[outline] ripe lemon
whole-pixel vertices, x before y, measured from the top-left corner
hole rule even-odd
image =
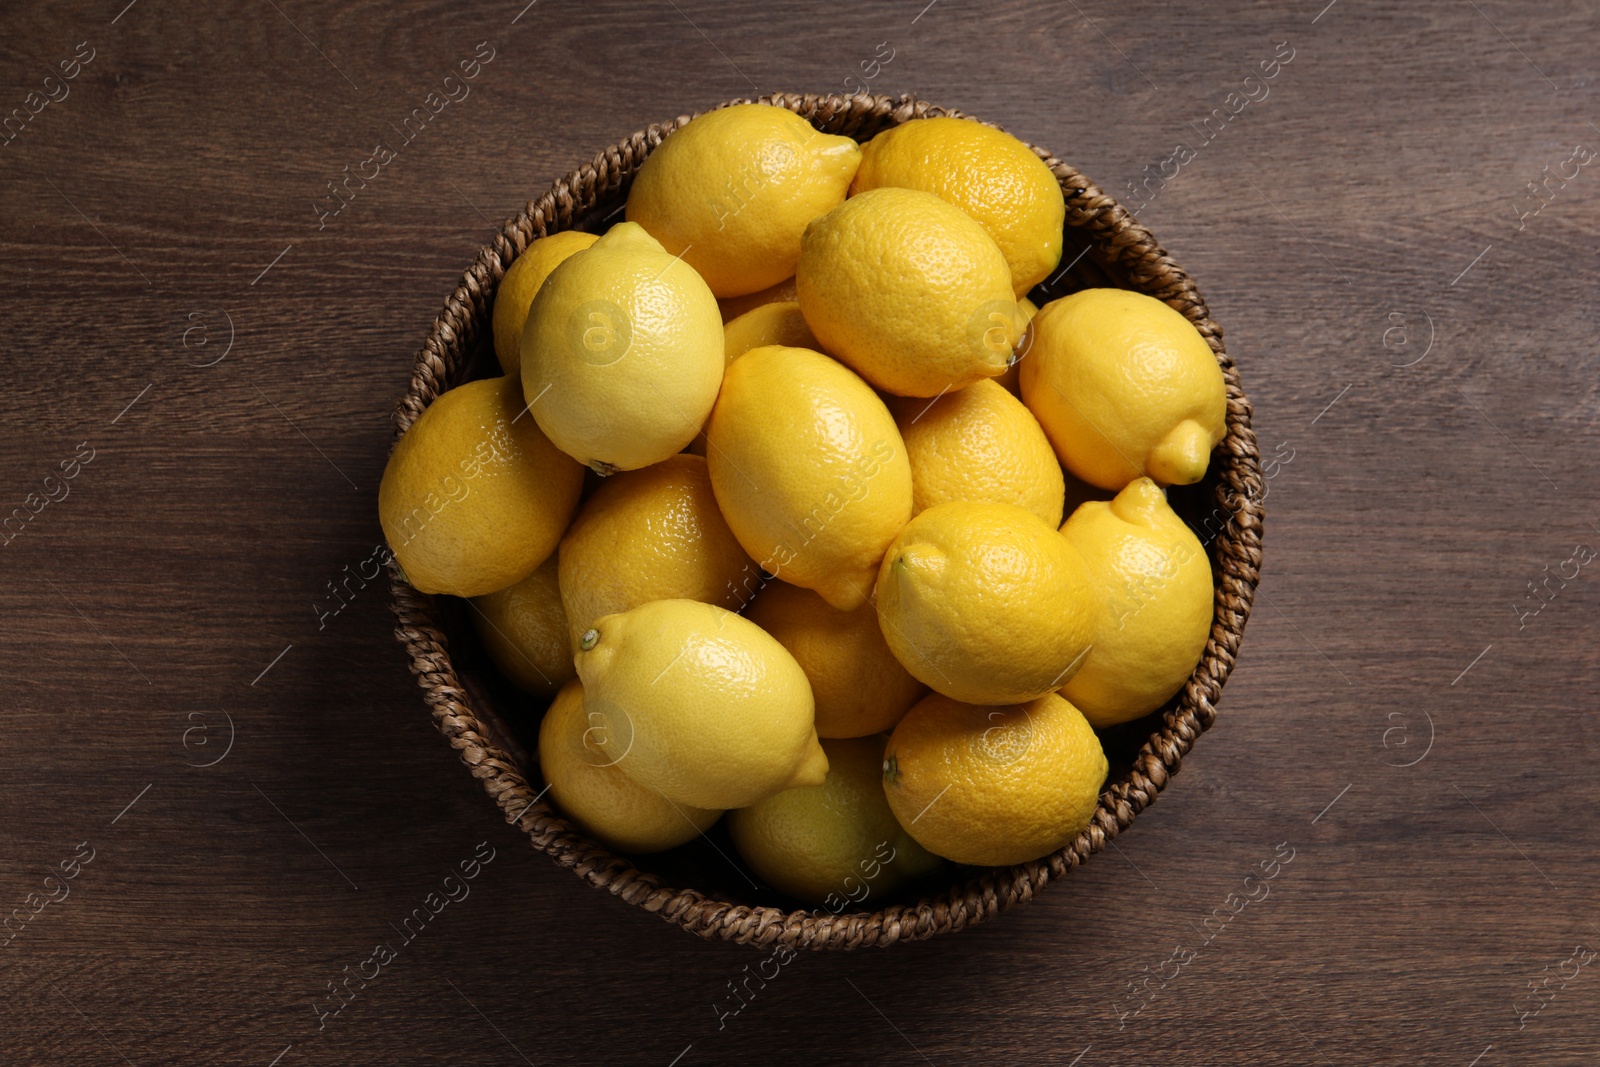
[[[554,552],[579,497],[583,469],[552,445],[531,418],[516,419],[524,408],[517,378],[502,377],[465,383],[435,399],[399,441],[387,462],[379,491],[378,510],[384,534],[409,582],[420,591],[470,597],[490,593],[518,583]]]
[[[1160,484],[1190,484],[1203,478],[1211,451],[1225,435],[1226,393],[1224,377],[1208,344],[1182,314],[1152,297],[1120,289],[1089,289],[1046,304],[1029,326],[1032,337],[1020,369],[1021,396],[1043,427],[1063,464],[1077,477],[1102,488],[1116,490],[1146,474]]]
[[[930,403],[919,399],[902,399],[890,405],[907,450],[913,480],[913,513],[917,515],[933,505],[956,500],[988,501],[1018,504],[1055,528],[1062,522],[1064,482],[1060,466],[1047,438],[1027,407],[995,381],[985,380],[945,394]]]
[[[677,453],[696,436],[716,397],[724,363],[720,314],[710,290],[694,271],[672,256],[635,223],[619,223],[588,249],[575,253],[552,272],[533,301],[521,340],[523,391],[536,421],[557,447],[603,474],[643,467]]]
[[[893,656],[881,633],[875,606],[869,602],[851,611],[836,610],[813,591],[774,580],[761,589],[745,615],[785,646],[806,673],[814,697],[816,730],[822,738],[860,737],[889,730],[925,690]]]
[[[792,275],[777,284],[750,294],[735,297],[719,298],[719,306],[725,324],[755,308],[771,303],[796,301],[795,281]]]
[[[877,601],[883,634],[891,650],[912,675],[942,694],[975,704],[1006,704],[1030,700],[1060,687],[1082,663],[1098,625],[1099,609],[1081,558],[1055,528],[1014,504],[957,500],[927,509],[907,524],[886,551],[877,580]]]
[[[629,610],[654,600],[675,599],[697,600],[739,610],[748,598],[745,580],[759,577],[718,510],[704,458],[681,453],[649,467],[611,476],[584,502],[563,539],[559,553],[561,601],[565,610],[572,649],[597,618]]]
[[[832,607],[848,611],[867,601],[885,547],[911,515],[911,474],[900,435],[883,401],[852,371],[818,352],[772,345],[747,352],[728,367],[723,388],[706,428],[708,468],[718,504],[741,545],[764,572],[818,592]]]
[[[1060,530],[1084,560],[1103,610],[1094,645],[1081,668],[1060,691],[1098,728],[1129,721],[1156,710],[1183,686],[1202,654],[1213,618],[1213,585],[1210,565],[1198,538],[1170,507],[1163,492],[1147,477],[1130,482],[1111,502],[1085,502]]]
[[[505,272],[496,292],[492,314],[492,331],[494,350],[503,372],[512,377],[521,373],[520,338],[533,297],[555,267],[575,253],[591,246],[597,239],[596,235],[580,231],[562,231],[533,241]]]
[[[882,784],[884,737],[823,740],[830,768],[823,784],[785,790],[729,815],[729,830],[738,851],[759,878],[796,898],[821,905],[837,913],[849,906],[892,894],[904,881],[908,872],[925,870],[935,862],[899,825],[889,807]]]
[[[540,768],[554,802],[568,818],[593,838],[616,850],[633,853],[650,853],[674,847],[698,836],[715,822],[722,812],[676,804],[628,778],[592,741],[591,725],[584,709],[583,686],[575,679],[564,686],[547,711],[539,729],[538,748]]]
[[[575,665],[585,688],[585,706],[592,728],[590,739],[629,777],[675,802],[709,808],[744,807],[787,787],[821,784],[828,766],[813,725],[813,702],[804,671],[781,645],[752,622],[722,608],[690,600],[662,600],[598,620],[582,638]]]
[[[768,105],[744,103],[702,114],[663,140],[642,165],[629,192],[625,217],[644,226],[671,254],[681,255],[719,297],[740,296],[777,284],[794,273],[800,235],[808,222],[842,202],[861,158],[860,147],[852,138],[823,134],[789,110]]]
[[[1002,250],[1009,266],[1014,292],[1019,296],[1049,276],[1061,260],[1065,205],[1062,190],[1054,175],[1035,152],[1013,136],[973,120],[939,116],[909,121],[880,133],[863,147],[862,161],[852,186],[854,193],[886,186],[916,189],[932,193],[965,211],[981,224]]]
[[[474,625],[483,643],[498,668],[522,690],[546,700],[575,675],[566,617],[558,587],[557,555],[552,555],[525,579],[505,589],[472,599]]]
[[[966,704],[932,693],[912,708],[893,733],[885,752],[883,787],[896,818],[925,849],[954,862],[985,866],[1003,866],[1037,859],[1069,844],[1090,825],[1109,766],[1097,736],[1080,712],[1055,692],[1022,704],[996,707]]]
[[[726,323],[724,327],[725,361],[730,364],[745,352],[753,348],[775,345],[819,350],[820,346],[806,324],[797,302],[789,301],[765,304],[753,309]]]
[[[928,192],[884,187],[859,194],[806,227],[796,279],[797,297],[809,327],[825,348],[879,389],[902,395],[929,397],[1004,373],[1023,328],[1004,256],[983,228],[964,212]]]

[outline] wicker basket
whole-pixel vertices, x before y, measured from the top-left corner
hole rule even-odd
[[[518,739],[531,737],[537,721],[496,683],[455,603],[417,592],[392,571],[397,631],[437,726],[503,812],[545,852],[593,885],[701,936],[763,946],[842,950],[925,938],[980,922],[1033,895],[1107,845],[1164,787],[1199,734],[1210,726],[1250,610],[1261,560],[1262,482],[1250,406],[1198,289],[1145,228],[1084,176],[1046,151],[1035,149],[1058,178],[1066,198],[1065,271],[1034,292],[1038,302],[1089,286],[1118,286],[1156,296],[1188,317],[1212,347],[1227,381],[1227,433],[1202,484],[1171,492],[1173,504],[1207,543],[1215,577],[1215,617],[1202,659],[1180,693],[1158,712],[1103,737],[1112,768],[1091,825],[1070,845],[1042,859],[1002,869],[955,868],[955,883],[879,910],[842,913],[731,903],[717,897],[744,896],[742,884],[711,892],[672,886],[688,877],[704,886],[726,867],[709,845],[699,857],[648,857],[653,874],[589,839],[542,800],[537,762]],[[651,151],[691,116],[681,116],[633,135],[564,178],[510,221],[476,259],[448,298],[415,360],[410,386],[394,414],[397,439],[440,393],[472,377],[499,373],[488,343],[493,295],[504,272],[532,240],[570,227],[602,230],[623,205],[631,178]],[[824,131],[864,140],[910,118],[941,114],[958,115],[911,97],[777,94],[761,101],[790,109]],[[454,663],[445,631],[462,636]]]

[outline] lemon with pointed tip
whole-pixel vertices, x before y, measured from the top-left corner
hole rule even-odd
[[[626,776],[592,741],[591,725],[585,711],[583,686],[574,679],[563,687],[545,714],[538,733],[538,760],[553,803],[579,828],[610,848],[629,853],[651,853],[678,846],[700,835],[721,817],[721,811],[674,803]]]
[[[1060,691],[1098,728],[1129,721],[1156,710],[1181,689],[1201,657],[1212,624],[1214,591],[1210,566],[1199,539],[1171,508],[1162,490],[1146,477],[1131,482],[1110,502],[1091,501],[1080,506],[1062,527],[1061,533],[1080,553],[1103,609],[1093,646],[1083,665]]]
[[[822,783],[828,763],[814,730],[812,697],[805,673],[781,644],[745,618],[716,606],[688,600],[661,600],[597,620],[581,639],[576,659],[594,743],[629,777],[676,803],[708,808],[741,808],[788,787]]]
[[[940,116],[911,120],[881,132],[863,147],[862,161],[851,188],[857,192],[891,185],[931,192],[966,212],[983,226],[1006,256],[1015,293],[1019,296],[1049,276],[1061,260],[1065,202],[1060,184],[1038,154],[1014,136],[971,119]]]
[[[491,593],[521,581],[553,553],[582,491],[582,468],[554,446],[530,419],[517,420],[524,406],[517,378],[502,377],[470,382],[447,391],[425,409],[397,443],[385,467],[378,495],[379,518],[387,541],[410,584],[422,592],[470,597]]]
[[[877,388],[899,395],[929,397],[1004,373],[1023,327],[1004,255],[983,228],[964,212],[929,192],[881,187],[855,196],[806,227],[796,278],[797,298],[810,329],[827,350]]]
[[[986,380],[946,394],[929,403],[920,399],[900,399],[890,405],[908,452],[913,482],[913,514],[918,514],[934,505],[955,500],[970,500],[1014,503],[1035,514],[1052,527],[1059,526],[1063,512],[1064,486],[1061,468],[1047,438],[1027,408],[998,382]]]
[[[560,594],[573,650],[596,619],[656,600],[695,599],[738,611],[744,604],[758,574],[719,512],[704,458],[681,453],[641,470],[621,472],[606,479],[582,505],[563,539],[559,553]]]
[[[884,636],[891,650],[912,675],[946,697],[977,704],[1009,704],[1031,700],[1062,686],[1083,661],[1096,631],[1100,610],[1078,552],[1050,525],[1015,504],[956,500],[935,505],[908,522],[885,553],[877,581],[877,602]]]
[[[1080,711],[1053,691],[1023,704],[979,707],[932,693],[910,710],[893,733],[885,751],[883,787],[895,816],[926,850],[955,862],[983,866],[1004,866],[1041,858],[1072,843],[1092,822],[1109,765],[1098,738]]]
[[[630,188],[625,218],[642,226],[704,278],[719,298],[749,294],[780,282],[794,274],[801,232],[810,221],[843,201],[860,160],[860,146],[851,138],[821,133],[791,110],[763,104],[740,104],[701,114],[664,139],[643,163]]]
[[[1121,289],[1088,289],[1054,301],[1043,307],[1028,328],[1032,335],[1020,372],[1021,396],[1045,430],[1064,466],[1081,480],[1113,491],[1146,474],[1161,485],[1190,484],[1204,477],[1212,450],[1225,436],[1226,390],[1223,374],[1209,345],[1182,314],[1155,298]]]
[[[472,598],[473,621],[480,638],[499,670],[524,691],[547,700],[575,675],[567,623],[558,586],[557,555],[553,555],[519,583],[487,595]]]
[[[742,547],[763,571],[817,592],[834,608],[850,611],[867,601],[884,549],[911,515],[911,476],[903,441],[886,406],[871,388],[845,366],[815,351],[770,345],[747,352],[728,367],[724,384],[706,428],[708,466],[717,502]]]
[[[938,862],[902,829],[891,810],[882,785],[883,736],[824,740],[822,744],[830,766],[823,784],[786,790],[729,814],[728,828],[738,851],[758,877],[793,897],[838,911],[849,905],[884,898],[902,886],[908,875],[922,872]]]
[[[724,364],[721,318],[714,298],[702,279],[636,224],[624,222],[556,267],[533,300],[520,343],[524,396],[537,424],[557,447],[602,474],[645,467],[681,451],[698,433],[716,397]]]
[[[814,696],[816,729],[822,738],[861,737],[890,729],[926,689],[895,658],[882,636],[875,605],[869,602],[849,611],[839,611],[812,591],[775,580],[760,589],[745,615],[779,641],[794,657],[806,674]]]
[[[820,346],[807,325],[796,301],[768,303],[755,308],[726,323],[724,327],[725,361],[730,364],[741,355],[754,348],[773,345],[820,350]]]
[[[562,231],[533,241],[507,269],[496,291],[491,319],[494,351],[504,374],[518,376],[521,368],[520,339],[532,301],[548,275],[564,260],[595,243],[596,235],[580,231]]]

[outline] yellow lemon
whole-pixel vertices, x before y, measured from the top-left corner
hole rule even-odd
[[[1004,373],[995,380],[1014,396],[1020,396],[1020,364],[1026,353],[1026,346],[1031,338],[1031,332],[1025,331],[1017,349],[1013,360]],[[1017,301],[1024,325],[1030,323],[1037,314],[1038,309],[1029,298],[1023,297]]]
[[[724,327],[725,361],[730,364],[745,352],[753,348],[776,345],[816,350],[820,347],[806,324],[797,302],[789,301],[771,303],[759,306],[726,323]]]
[[[946,696],[976,704],[1005,704],[1027,701],[1060,687],[1078,668],[1089,649],[1099,621],[1099,608],[1079,553],[1050,525],[1014,504],[958,500],[933,506],[910,521],[886,550],[877,581],[877,601],[884,637],[896,657],[918,679]]]
[[[741,104],[704,113],[664,139],[641,166],[629,192],[625,217],[644,226],[671,254],[679,255],[704,278],[718,297],[733,297],[761,290],[794,275],[800,236],[807,223],[843,201],[860,159],[860,147],[852,138],[823,134],[790,110],[762,104]]]
[[[1080,712],[1055,692],[1018,705],[976,706],[931,693],[909,711],[889,740],[884,761],[883,787],[896,818],[926,850],[955,862],[983,866],[1004,866],[1041,858],[1069,844],[1090,825],[1109,766],[1097,736]]]
[[[646,468],[610,476],[583,504],[560,545],[560,590],[573,649],[581,636],[599,617],[622,612],[655,600],[691,598],[737,610],[747,601],[747,579],[759,577],[718,510],[704,458],[683,453]]]
[[[891,404],[909,457],[913,483],[913,513],[917,515],[933,505],[958,500],[988,501],[1018,504],[1055,528],[1061,521],[1065,486],[1060,466],[1047,438],[1027,408],[997,382],[986,380],[945,394],[930,403],[919,399],[903,399]]]
[[[492,331],[494,350],[503,372],[512,376],[519,375],[521,366],[520,339],[530,306],[538,290],[555,267],[575,253],[587,248],[597,240],[596,235],[580,231],[562,231],[533,241],[505,272],[496,292],[492,314]]]
[[[1211,451],[1225,436],[1226,394],[1224,378],[1211,348],[1183,315],[1155,298],[1121,289],[1090,289],[1050,302],[1030,324],[1031,339],[1019,373],[1023,399],[1043,427],[1063,464],[1082,480],[1113,491],[1146,474],[1162,485],[1194,483],[1204,477]]]
[[[708,466],[717,502],[740,544],[764,572],[818,592],[832,607],[849,611],[867,601],[883,550],[911,515],[911,475],[901,437],[883,401],[855,374],[820,352],[771,345],[748,352],[728,367],[724,385],[706,429]]]
[[[539,729],[538,750],[540,769],[555,805],[579,828],[608,847],[624,852],[649,853],[671,848],[691,840],[715,823],[722,811],[676,804],[630,779],[593,743],[591,725],[584,709],[583,686],[576,679],[565,684],[547,711]]]
[[[472,599],[474,626],[497,668],[521,689],[546,700],[575,675],[566,617],[558,587],[557,555],[552,555],[525,579],[505,589]]]
[[[812,591],[775,580],[761,588],[745,616],[779,641],[794,657],[804,671],[812,688],[817,732],[823,738],[861,737],[890,729],[925,689],[894,657],[882,635],[875,606],[869,602],[851,611],[838,611]]]
[[[1211,568],[1198,538],[1170,507],[1163,491],[1146,477],[1131,482],[1111,501],[1083,503],[1062,527],[1061,533],[1081,554],[1102,607],[1100,624],[1089,656],[1061,691],[1097,728],[1137,719],[1159,708],[1184,685],[1202,654],[1213,620],[1213,589]]]
[[[981,224],[1002,250],[1009,266],[1014,293],[1021,295],[1050,275],[1061,259],[1065,205],[1062,190],[1054,175],[1035,152],[1013,136],[973,120],[939,116],[912,120],[880,133],[864,146],[861,164],[851,188],[856,192],[888,186],[916,189],[932,193],[965,211]]]
[[[792,276],[774,285],[756,292],[736,297],[719,298],[719,306],[725,324],[755,308],[771,303],[796,301],[795,280]]]
[[[729,814],[728,827],[738,851],[759,878],[797,899],[824,906],[836,914],[849,907],[887,896],[903,885],[908,873],[924,871],[935,862],[901,827],[889,807],[882,784],[884,738],[878,736],[822,741],[830,765],[825,781],[819,785],[789,789]]]
[[[716,397],[724,364],[721,319],[713,295],[695,272],[669,254],[636,223],[620,223],[586,250],[575,253],[552,272],[533,301],[520,343],[524,395],[539,426],[560,449],[602,474],[648,466],[682,450],[698,433]]]
[[[929,397],[1004,373],[1022,328],[1005,258],[988,234],[967,214],[931,193],[884,187],[856,195],[806,228],[796,279],[797,298],[810,329],[827,350],[879,389],[900,395]]]
[[[585,688],[585,709],[592,727],[590,738],[627,776],[676,803],[715,808],[744,807],[787,787],[821,784],[828,766],[814,729],[812,696],[804,672],[782,645],[745,618],[715,606],[688,600],[661,600],[597,620],[581,639],[575,665]]]
[[[490,593],[518,583],[546,560],[558,544],[582,487],[582,468],[553,446],[532,419],[516,419],[524,408],[517,379],[504,377],[465,383],[437,398],[401,438],[387,461],[379,491],[378,510],[384,534],[409,582],[420,591],[469,597]]]

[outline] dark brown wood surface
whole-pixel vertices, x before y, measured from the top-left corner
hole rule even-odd
[[[487,4],[111,1],[9,7],[0,20],[0,117],[19,115],[0,148],[0,348],[5,358],[0,515],[24,508],[2,536],[0,914],[19,909],[0,960],[0,1062],[22,1064],[958,1064],[1593,1064],[1600,1052],[1600,827],[1594,797],[1597,715],[1600,512],[1594,494],[1600,187],[1600,123],[1600,15],[1592,4],[1473,0],[1197,5],[1126,3]],[[410,360],[445,294],[500,221],[595,151],[651,122],[762,90],[841,91],[847,82],[965,109],[1057,151],[1117,196],[1185,144],[1194,155],[1139,214],[1198,281],[1241,369],[1271,474],[1264,582],[1219,718],[1160,801],[1112,848],[1025,908],[931,943],[795,958],[735,1015],[728,987],[763,955],[699,940],[585,886],[509,828],[430,725],[376,583],[334,614],[328,584],[362,565],[380,538],[373,501]],[[335,216],[327,193],[465,60],[493,53],[476,79]],[[335,1016],[329,990],[474,855],[492,857],[451,903]],[[1235,91],[1253,95],[1211,140],[1201,123]],[[1261,62],[1292,53],[1270,81],[1244,83]],[[1293,852],[1268,883],[1244,876]]]

